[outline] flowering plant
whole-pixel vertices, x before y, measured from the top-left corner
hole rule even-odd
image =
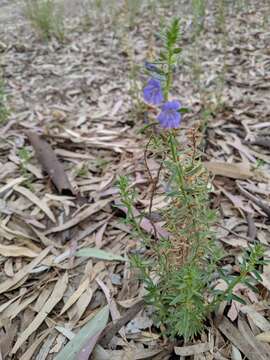
[[[152,130],[144,155],[147,172],[152,188],[148,213],[144,214],[149,220],[152,225],[153,233],[149,235],[144,232],[140,226],[141,217],[135,217],[132,210],[133,203],[136,199],[136,193],[130,190],[127,179],[122,176],[119,183],[123,205],[127,208],[127,221],[132,227],[136,235],[151,252],[150,259],[134,256],[132,258],[133,263],[139,270],[147,292],[144,301],[154,306],[157,325],[162,325],[168,335],[172,337],[182,336],[186,341],[192,338],[204,328],[205,319],[221,301],[241,300],[232,293],[238,282],[243,282],[254,289],[251,273],[258,279],[257,267],[263,263],[262,256],[263,250],[260,244],[256,244],[249,249],[240,267],[240,273],[236,276],[227,276],[219,267],[219,262],[223,254],[215,239],[212,229],[212,225],[216,220],[216,213],[210,208],[209,197],[208,175],[202,164],[197,149],[197,132],[192,128],[187,136],[187,144],[180,146],[177,136],[177,130],[180,126],[182,118],[182,113],[186,112],[178,100],[169,98],[173,83],[173,74],[177,64],[177,59],[182,50],[178,46],[180,34],[180,27],[179,20],[175,19],[162,36],[164,43],[164,48],[160,53],[158,59],[152,63],[146,62],[145,67],[150,78],[143,90],[143,98],[146,103],[156,108],[157,115],[155,119],[163,130],[158,135]],[[152,219],[152,205],[161,175],[167,184],[163,190],[167,196],[168,204],[160,213],[165,225],[168,235],[160,236]],[[151,173],[147,163],[150,155],[156,158],[160,165],[155,178]],[[214,274],[219,273],[221,278],[227,283],[227,289],[223,291],[215,290]]]

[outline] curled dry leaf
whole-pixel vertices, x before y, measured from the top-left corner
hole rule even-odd
[[[241,312],[244,314],[248,314],[248,315],[252,320],[257,327],[261,330],[265,332],[270,331],[270,322],[260,313],[254,309],[254,307],[253,307],[249,305],[241,307]]]
[[[113,337],[119,330],[136,316],[144,306],[144,300],[141,300],[135,304],[125,312],[125,314],[120,317],[115,323],[113,322],[108,325],[101,335],[101,339],[100,344],[102,346],[107,346]]]

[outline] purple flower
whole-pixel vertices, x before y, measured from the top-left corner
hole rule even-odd
[[[161,127],[167,129],[178,128],[180,124],[181,120],[181,115],[179,111],[178,111],[181,107],[180,103],[177,101],[168,101],[161,107],[161,111],[157,118],[159,122]]]
[[[150,103],[148,104],[158,105],[164,100],[160,81],[153,78],[149,80],[146,87],[144,88],[143,93],[144,98],[145,102]]]

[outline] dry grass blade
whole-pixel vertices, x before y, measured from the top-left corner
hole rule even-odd
[[[60,277],[56,283],[53,291],[49,298],[46,302],[41,310],[30,324],[19,336],[13,348],[11,354],[15,354],[21,346],[29,337],[34,331],[36,331],[60,300],[62,299],[66,289],[68,282],[68,274],[66,273]]]

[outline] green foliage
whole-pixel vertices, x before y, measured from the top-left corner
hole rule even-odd
[[[166,101],[168,99],[169,91],[172,86],[173,78],[173,73],[174,69],[177,65],[177,59],[182,49],[178,47],[178,43],[180,39],[180,20],[176,18],[172,20],[170,25],[160,32],[160,38],[163,43],[163,47],[159,54],[159,56],[156,61],[152,63],[156,65],[156,72],[159,76],[159,77],[164,83],[164,95]]]
[[[258,244],[251,245],[241,261],[239,274],[227,275],[218,265],[224,255],[217,243],[212,230],[212,226],[217,220],[216,213],[210,208],[209,197],[209,180],[208,175],[200,159],[197,149],[197,134],[195,129],[188,134],[188,142],[183,149],[178,142],[175,130],[168,130],[158,135],[152,133],[146,150],[150,150],[155,158],[160,164],[160,175],[166,183],[168,204],[160,213],[170,236],[162,238],[157,236],[156,231],[151,235],[144,232],[140,226],[142,216],[151,218],[151,207],[148,213],[134,216],[133,208],[137,200],[137,192],[130,186],[127,177],[120,177],[119,186],[123,206],[126,210],[126,221],[132,228],[134,237],[141,240],[142,244],[150,249],[153,255],[148,259],[137,255],[131,258],[133,266],[139,269],[141,279],[144,283],[147,293],[145,297],[146,302],[154,306],[156,325],[164,325],[168,336],[172,337],[181,336],[187,341],[203,330],[206,317],[223,301],[244,301],[234,294],[235,286],[240,283],[256,290],[256,281],[260,281],[260,267],[266,263],[263,259],[264,251],[263,247]],[[154,63],[158,67],[153,71],[162,81],[165,100],[167,101],[172,87],[173,75],[181,50],[178,45],[180,34],[179,21],[174,19],[168,29],[162,33],[164,45],[159,57]],[[218,273],[227,285],[227,289],[223,291],[218,291],[214,288],[213,275]],[[155,197],[155,187],[152,188],[151,198]],[[149,131],[150,127],[144,130]]]
[[[76,177],[87,177],[88,173],[88,167],[86,163],[82,163],[82,165],[78,167],[80,168],[76,169],[75,174]]]
[[[93,25],[97,20],[100,21],[104,20],[107,16],[110,11],[110,13],[113,18],[114,14],[114,9],[115,1],[111,0],[109,4],[104,0],[86,0],[83,2],[84,22],[85,27],[87,27]]]
[[[263,259],[265,251],[263,245],[259,243],[255,243],[254,245],[250,245],[248,249],[245,253],[243,257],[242,263],[240,265],[240,273],[236,276],[227,274],[219,268],[220,277],[225,281],[227,285],[227,289],[223,292],[219,291],[215,291],[215,297],[211,305],[212,306],[217,304],[224,300],[228,301],[235,300],[245,304],[245,301],[241,298],[232,293],[236,285],[242,283],[248,286],[252,291],[257,292],[256,286],[256,281],[262,281],[259,269],[260,266],[268,264],[268,261]]]
[[[131,96],[132,102],[131,115],[134,122],[144,113],[145,108],[144,104],[141,100],[141,90],[138,82],[140,70],[141,70],[140,67],[135,64],[132,64],[129,73],[129,81],[130,85],[129,90],[129,95]]]
[[[18,150],[18,154],[22,164],[24,166],[29,163],[30,160],[32,156],[28,149],[25,147],[23,147]]]
[[[122,31],[122,27],[123,28],[127,27],[132,28],[135,26],[138,19],[138,15],[141,14],[143,2],[145,1],[141,0],[123,0],[119,6],[119,1],[115,0],[85,0],[83,5],[84,11],[84,22],[86,26],[92,25],[96,20],[101,21],[105,19],[113,23],[117,26],[116,30]]]
[[[5,91],[4,82],[1,77],[1,73],[0,75],[0,125],[4,125],[7,120],[7,119],[9,115],[9,110],[7,109],[6,102],[6,95]]]
[[[25,0],[25,15],[32,25],[39,33],[43,40],[47,41],[54,37],[60,41],[64,41],[65,36],[64,17],[64,11],[63,7],[58,4],[56,4],[55,0]]]
[[[195,36],[200,34],[200,33],[204,28],[204,24],[206,12],[206,0],[192,0],[191,4],[192,4],[193,21],[194,25],[194,34]]]
[[[226,0],[220,0],[217,4],[217,9],[215,23],[216,21],[216,27],[219,32],[226,32],[226,16],[227,11]]]
[[[21,174],[25,179],[25,185],[30,189],[32,189],[31,181],[31,177],[32,177],[27,168],[27,166],[29,163],[32,156],[31,152],[25,147],[23,147],[18,150],[18,156],[20,160],[20,168]]]
[[[134,235],[137,236],[141,237],[142,240],[146,241],[147,237],[141,229],[140,227],[140,223],[141,219],[140,218],[136,218],[133,212],[133,206],[135,202],[137,194],[134,190],[129,187],[129,183],[127,178],[123,176],[121,176],[118,183],[120,192],[121,194],[121,198],[123,206],[127,209],[126,222],[131,225],[132,225]]]
[[[125,7],[127,23],[128,23],[129,27],[133,28],[135,25],[137,16],[141,11],[143,0],[124,0],[124,7]]]

